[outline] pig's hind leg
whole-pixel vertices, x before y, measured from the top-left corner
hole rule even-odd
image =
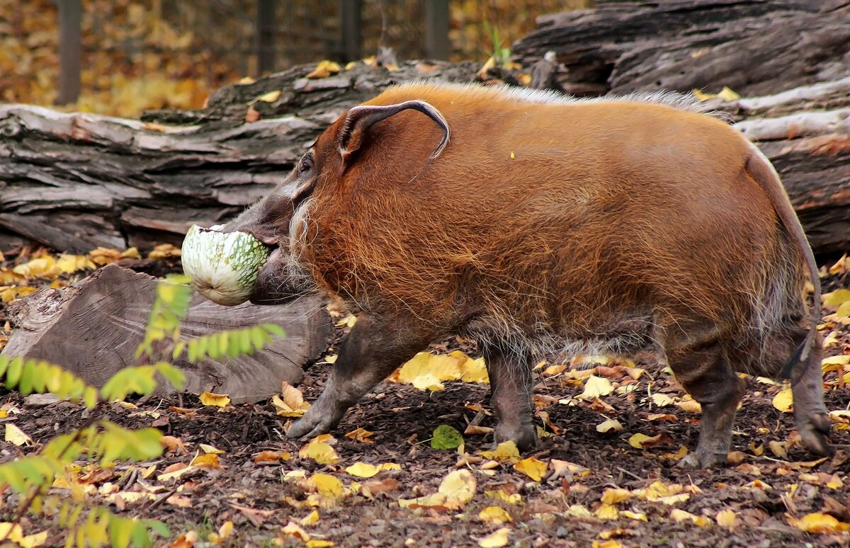
[[[497,345],[484,344],[482,348],[487,367],[491,390],[491,403],[499,420],[495,432],[496,444],[507,441],[514,441],[519,449],[524,451],[533,447],[536,437],[533,421],[532,382],[530,363],[530,353],[514,349],[506,350]]]
[[[791,383],[795,421],[802,440],[809,450],[818,455],[831,455],[833,452],[824,435],[829,433],[831,423],[823,400],[822,355],[822,341],[819,334],[809,351],[806,360],[795,363],[791,373]],[[768,336],[764,344],[760,344],[753,353],[754,367],[764,376],[776,377],[788,359],[798,360],[796,354],[803,344],[807,344],[808,329],[795,325],[795,318],[787,318],[784,326]]]
[[[429,330],[408,328],[404,325],[415,325],[414,322],[405,323],[395,319],[391,321],[380,321],[365,314],[361,314],[348,336],[342,344],[323,392],[301,419],[295,422],[287,433],[289,438],[312,437],[328,432],[338,424],[348,409],[357,402],[378,383],[434,340],[436,334]]]
[[[738,376],[729,361],[720,335],[712,324],[693,324],[686,331],[674,328],[672,337],[668,330],[663,344],[667,360],[676,377],[686,390],[702,407],[701,425],[697,449],[679,462],[686,467],[708,467],[726,463],[732,439],[733,425],[738,404],[745,391],[745,384]]]

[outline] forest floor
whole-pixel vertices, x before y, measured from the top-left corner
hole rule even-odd
[[[173,538],[157,540],[157,545],[290,546],[713,546],[850,546],[850,427],[849,365],[825,366],[826,402],[834,421],[830,437],[837,454],[819,459],[802,448],[791,415],[779,394],[785,386],[767,379],[747,377],[748,390],[738,413],[729,465],[712,470],[688,470],[675,465],[698,441],[699,415],[673,378],[655,365],[650,355],[634,362],[601,358],[594,369],[560,368],[558,362],[538,364],[535,390],[538,424],[546,433],[535,450],[516,458],[508,454],[478,454],[491,448],[494,419],[489,408],[487,384],[444,380],[444,391],[422,391],[401,382],[383,382],[348,413],[326,442],[333,450],[284,437],[288,419],[278,416],[272,401],[249,405],[204,406],[196,395],[113,404],[103,417],[128,427],[157,427],[167,436],[168,450],[158,461],[100,469],[84,468],[67,479],[81,487],[92,504],[105,504],[120,515],[158,519],[168,524]],[[4,391],[0,393],[1,423],[13,424],[34,440],[29,446],[0,441],[0,463],[35,451],[51,437],[84,424],[85,414],[81,405]],[[850,355],[850,326],[826,315],[822,331],[829,341],[825,356]],[[316,400],[332,365],[320,362],[308,369],[301,389],[307,402]],[[25,534],[48,530],[47,546],[64,544],[64,534],[50,518],[23,517]],[[450,425],[465,435],[462,449],[433,449],[430,441],[439,425]],[[825,292],[850,286],[850,272],[841,267],[823,278]],[[474,344],[454,339],[431,349],[437,354],[460,348],[474,356]],[[1,491],[0,522],[15,518],[14,499]],[[397,464],[367,479],[354,463]],[[192,460],[217,449],[217,459]],[[73,489],[55,486],[53,491],[71,493]]]

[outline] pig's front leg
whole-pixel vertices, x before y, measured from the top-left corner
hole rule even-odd
[[[483,344],[483,352],[487,367],[491,389],[491,403],[499,420],[495,430],[495,440],[497,444],[506,441],[514,441],[521,452],[533,448],[536,440],[536,434],[533,422],[532,381],[530,355],[527,351],[503,348],[499,345]]]
[[[337,425],[349,408],[356,403],[379,382],[383,380],[397,368],[427,346],[435,337],[433,332],[406,328],[414,322],[403,322],[394,318],[388,321],[371,317],[364,313],[358,316],[357,322],[340,348],[337,360],[334,364],[324,391],[302,418],[295,422],[287,433],[289,438],[313,437],[331,430]]]

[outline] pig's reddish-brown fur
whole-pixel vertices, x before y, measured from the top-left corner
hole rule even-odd
[[[320,285],[365,309],[388,306],[408,309],[423,321],[451,329],[472,317],[490,328],[529,335],[539,332],[546,338],[587,339],[612,334],[636,321],[653,320],[663,327],[694,318],[723,324],[729,336],[756,335],[745,328],[768,329],[778,314],[759,309],[777,291],[802,315],[801,285],[805,270],[803,258],[783,230],[763,189],[744,170],[753,149],[746,139],[718,119],[661,105],[630,102],[527,104],[486,88],[460,94],[455,89],[423,85],[391,89],[366,105],[390,105],[417,97],[440,110],[452,127],[451,144],[436,161],[428,158],[443,132],[418,112],[403,112],[370,128],[370,143],[336,181],[326,187],[318,182],[302,259]],[[341,170],[334,140],[340,121],[316,143],[319,173],[335,179]]]
[[[482,87],[415,84],[390,89],[339,119],[320,136],[301,175],[293,171],[291,195],[280,190],[237,221],[233,229],[246,230],[269,242],[288,230],[288,272],[303,270],[320,288],[345,298],[361,318],[343,347],[324,394],[289,433],[308,436],[332,429],[347,408],[387,374],[437,337],[459,331],[477,339],[487,360],[499,423],[496,440],[513,439],[523,448],[533,443],[530,361],[532,353],[568,351],[592,344],[619,351],[651,342],[704,409],[699,446],[688,464],[706,466],[725,460],[732,434],[731,423],[744,387],[735,369],[775,375],[796,348],[804,349],[794,386],[795,412],[803,441],[817,453],[830,451],[821,433],[828,429],[817,364],[819,343],[814,331],[815,314],[805,313],[804,284],[807,272],[819,295],[815,261],[771,164],[744,137],[721,121],[683,108],[636,99],[587,102]],[[266,289],[280,278],[282,261],[272,261],[259,275]],[[449,145],[434,159],[434,152],[450,128]],[[399,107],[409,101],[421,102],[417,112]]]

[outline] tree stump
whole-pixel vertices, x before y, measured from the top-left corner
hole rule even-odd
[[[98,387],[124,366],[139,364],[133,354],[142,339],[155,296],[156,278],[114,265],[108,265],[66,290],[44,289],[10,305],[8,315],[16,326],[2,354],[46,360],[63,367]],[[261,306],[248,303],[233,307],[220,306],[195,294],[191,301],[186,319],[181,323],[181,334],[187,338],[264,323],[278,323],[286,332],[286,338],[273,340],[260,352],[236,358],[205,359],[193,365],[184,359],[173,361],[187,376],[186,390],[193,393],[208,391],[228,394],[234,403],[259,401],[279,392],[282,380],[294,385],[302,381],[302,366],[316,360],[328,346],[333,328],[322,298],[315,295],[303,297],[285,305]],[[174,392],[174,388],[164,382],[157,388],[160,394]]]

